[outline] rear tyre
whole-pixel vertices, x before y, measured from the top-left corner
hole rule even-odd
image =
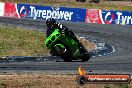
[[[86,54],[85,55],[81,57],[82,62],[85,62],[89,60],[90,59],[90,55],[88,53]]]
[[[65,63],[66,62],[71,62],[73,60],[69,57],[62,57]]]
[[[83,45],[80,45],[80,51],[82,55],[81,59],[83,63],[84,62],[85,62],[89,60],[90,59],[90,55]]]

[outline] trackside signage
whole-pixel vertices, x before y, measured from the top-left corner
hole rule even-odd
[[[1,8],[0,9],[0,16],[8,17],[23,18],[39,19],[43,19],[45,20],[52,17],[53,18],[58,19],[56,20],[61,20],[73,22],[80,22],[91,23],[108,24],[115,24],[128,25],[132,25],[132,11],[124,11],[108,10],[92,9],[75,8],[64,7],[60,7],[44,6],[35,5],[27,4],[23,4],[7,3],[0,3]]]
[[[108,74],[109,73],[105,74],[95,73],[89,73],[91,74],[87,73],[86,72],[81,66],[78,68],[79,75],[77,75],[77,80],[76,80],[78,84],[93,83],[97,83],[95,84],[100,83],[127,83],[127,84],[131,82],[131,75],[129,74],[112,74],[114,73]]]
[[[115,24],[128,25],[132,25],[132,12],[125,11],[121,11],[109,10],[105,10],[91,9],[87,9],[86,12],[86,17],[85,22],[88,23],[92,23],[107,24]]]
[[[127,25],[125,24],[129,25],[128,24],[131,25],[132,25],[132,12],[125,11],[121,11],[107,10],[102,10],[102,17],[101,18],[103,22],[101,23],[106,24],[118,24]]]
[[[3,16],[4,14],[4,7],[5,3],[0,3],[0,7],[1,5],[0,10],[0,16]]]
[[[63,20],[77,22],[77,21],[80,22],[84,22],[85,20],[86,9],[74,8],[59,7],[43,6],[32,5],[26,4],[17,4],[17,11],[19,18],[26,18],[41,19],[46,19],[51,18],[51,17],[59,20]]]

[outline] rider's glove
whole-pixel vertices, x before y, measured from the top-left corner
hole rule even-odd
[[[61,23],[58,23],[58,26],[61,30],[63,26]]]

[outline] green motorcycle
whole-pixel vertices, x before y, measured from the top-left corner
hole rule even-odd
[[[71,38],[67,36],[65,30],[60,31],[59,29],[55,29],[53,33],[51,35],[46,38],[46,40],[45,44],[47,48],[48,49],[50,50],[50,54],[53,56],[60,56],[64,61],[69,62],[69,61],[81,59],[83,62],[86,61],[88,61],[90,58],[90,56],[88,52],[82,44],[80,47],[79,47],[77,42],[75,41]]]

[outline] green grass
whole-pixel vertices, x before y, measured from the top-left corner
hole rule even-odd
[[[34,31],[30,30],[20,29],[22,28],[16,28],[6,27],[0,26],[0,56],[37,56],[44,55],[48,53],[48,51],[45,46],[45,37],[43,33],[43,32]]]
[[[82,8],[95,9],[108,10],[123,10],[132,11],[132,6],[121,6],[109,4],[100,4],[102,3],[98,4],[96,4],[92,3],[94,4],[84,3],[79,3],[75,2],[71,3],[63,3],[57,2],[59,3],[45,3],[45,5],[58,6],[62,6],[71,7]]]
[[[131,88],[129,84],[116,84],[114,85],[120,88]]]
[[[104,88],[131,88],[130,85],[131,84],[123,83],[118,83],[116,84],[104,84]]]
[[[93,4],[87,3],[75,2],[75,0],[64,1],[62,0],[14,0],[13,2],[18,3],[23,3],[34,4],[43,5],[56,6],[56,7],[59,6],[73,7],[82,8],[95,9],[110,10],[125,10],[132,11],[132,6],[128,6],[126,5],[124,6],[116,4],[112,4],[108,3],[107,4],[105,3]],[[12,2],[12,0],[5,0],[7,1],[11,1]],[[4,1],[2,0],[0,0],[0,1]]]

